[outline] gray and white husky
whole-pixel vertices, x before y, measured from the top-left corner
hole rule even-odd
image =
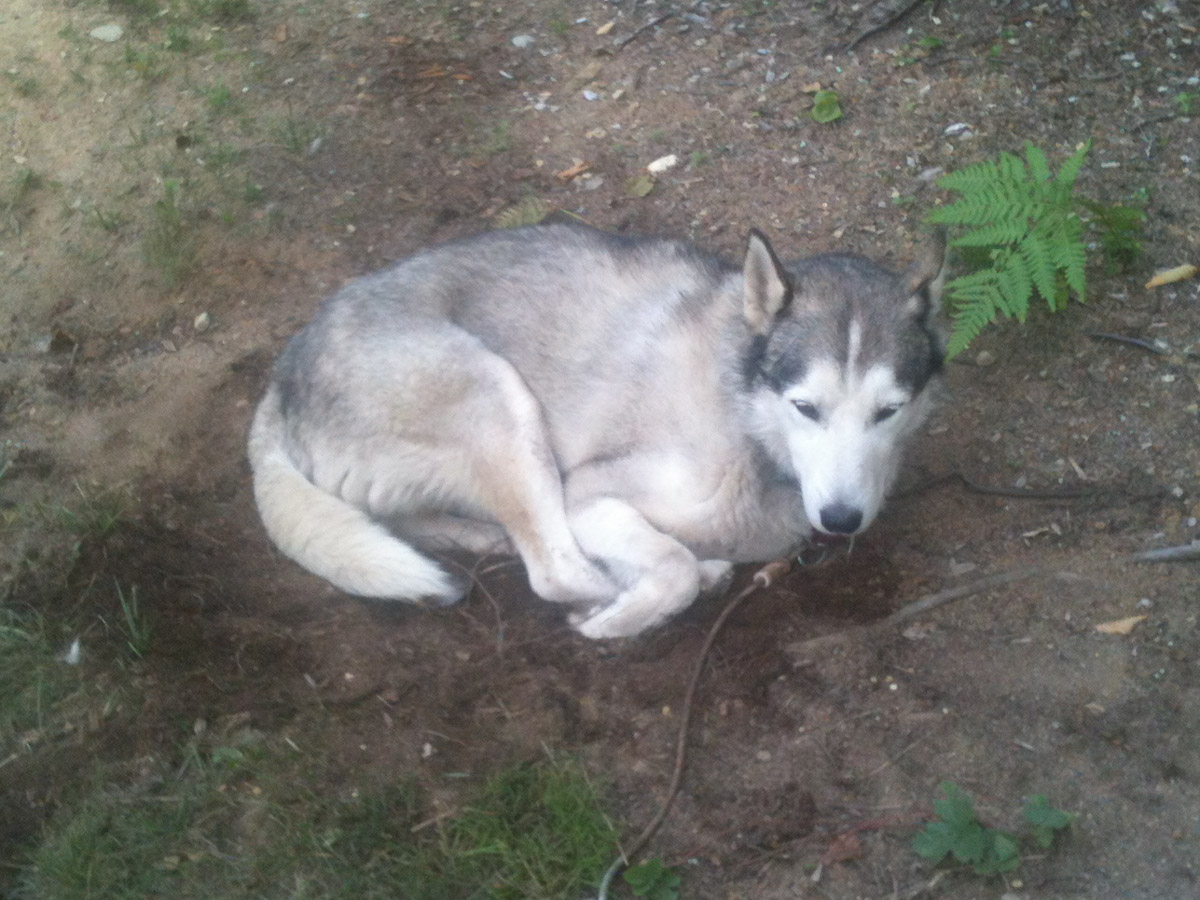
[[[897,470],[900,448],[929,412],[944,353],[936,325],[944,242],[934,238],[921,258],[900,275],[853,254],[829,254],[783,264],[761,232],[750,232],[743,266],[736,268],[678,241],[621,237],[572,225],[544,225],[490,233],[430,249],[341,288],[284,350],[251,427],[249,445],[257,505],[269,535],[286,555],[350,594],[450,604],[470,588],[419,551],[455,550],[518,553],[539,597],[572,606],[571,622],[589,638],[629,636],[659,624],[728,578],[732,563],[770,560],[794,550],[816,531],[831,535],[857,535],[874,520]]]

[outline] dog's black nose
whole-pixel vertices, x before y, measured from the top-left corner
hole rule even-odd
[[[861,525],[863,517],[862,511],[842,503],[835,503],[823,508],[820,513],[820,523],[825,531],[836,534],[854,534]]]

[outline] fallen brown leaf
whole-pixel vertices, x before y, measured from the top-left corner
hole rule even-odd
[[[1158,273],[1145,284],[1145,288],[1149,289],[1167,284],[1174,283],[1194,277],[1200,269],[1190,264],[1184,264]]]
[[[1130,633],[1136,625],[1148,617],[1145,615],[1138,615],[1112,621],[1095,625],[1096,630],[1102,633],[1116,635],[1126,635]]]
[[[591,163],[585,160],[576,160],[572,166],[557,173],[555,177],[565,182],[567,182],[582,174],[590,169]]]

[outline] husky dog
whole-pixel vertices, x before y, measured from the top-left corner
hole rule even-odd
[[[452,549],[518,554],[539,597],[572,606],[571,623],[592,639],[629,636],[659,624],[729,577],[732,563],[771,560],[795,549],[813,534],[855,536],[874,520],[896,472],[902,444],[927,417],[944,353],[936,325],[944,244],[940,237],[901,275],[849,253],[822,255],[783,265],[764,235],[751,230],[740,269],[678,241],[625,238],[578,226],[556,224],[497,231],[430,249],[341,288],[284,350],[251,427],[249,445],[257,505],[269,535],[285,554],[349,594],[450,604],[470,588],[420,552]]]

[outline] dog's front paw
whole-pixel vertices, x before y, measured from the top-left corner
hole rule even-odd
[[[706,597],[720,596],[728,590],[733,581],[734,569],[733,564],[724,560],[704,560],[699,563],[699,591],[701,596]]]
[[[626,622],[624,617],[614,614],[614,609],[618,604],[614,603],[607,606],[593,607],[587,611],[574,613],[569,616],[569,623],[585,637],[596,640],[630,637],[644,630],[644,626]]]
[[[628,602],[628,592],[610,604],[595,606],[589,610],[572,614],[569,619],[572,626],[586,637],[596,640],[633,637],[665,621],[669,616],[660,609],[646,610]]]

